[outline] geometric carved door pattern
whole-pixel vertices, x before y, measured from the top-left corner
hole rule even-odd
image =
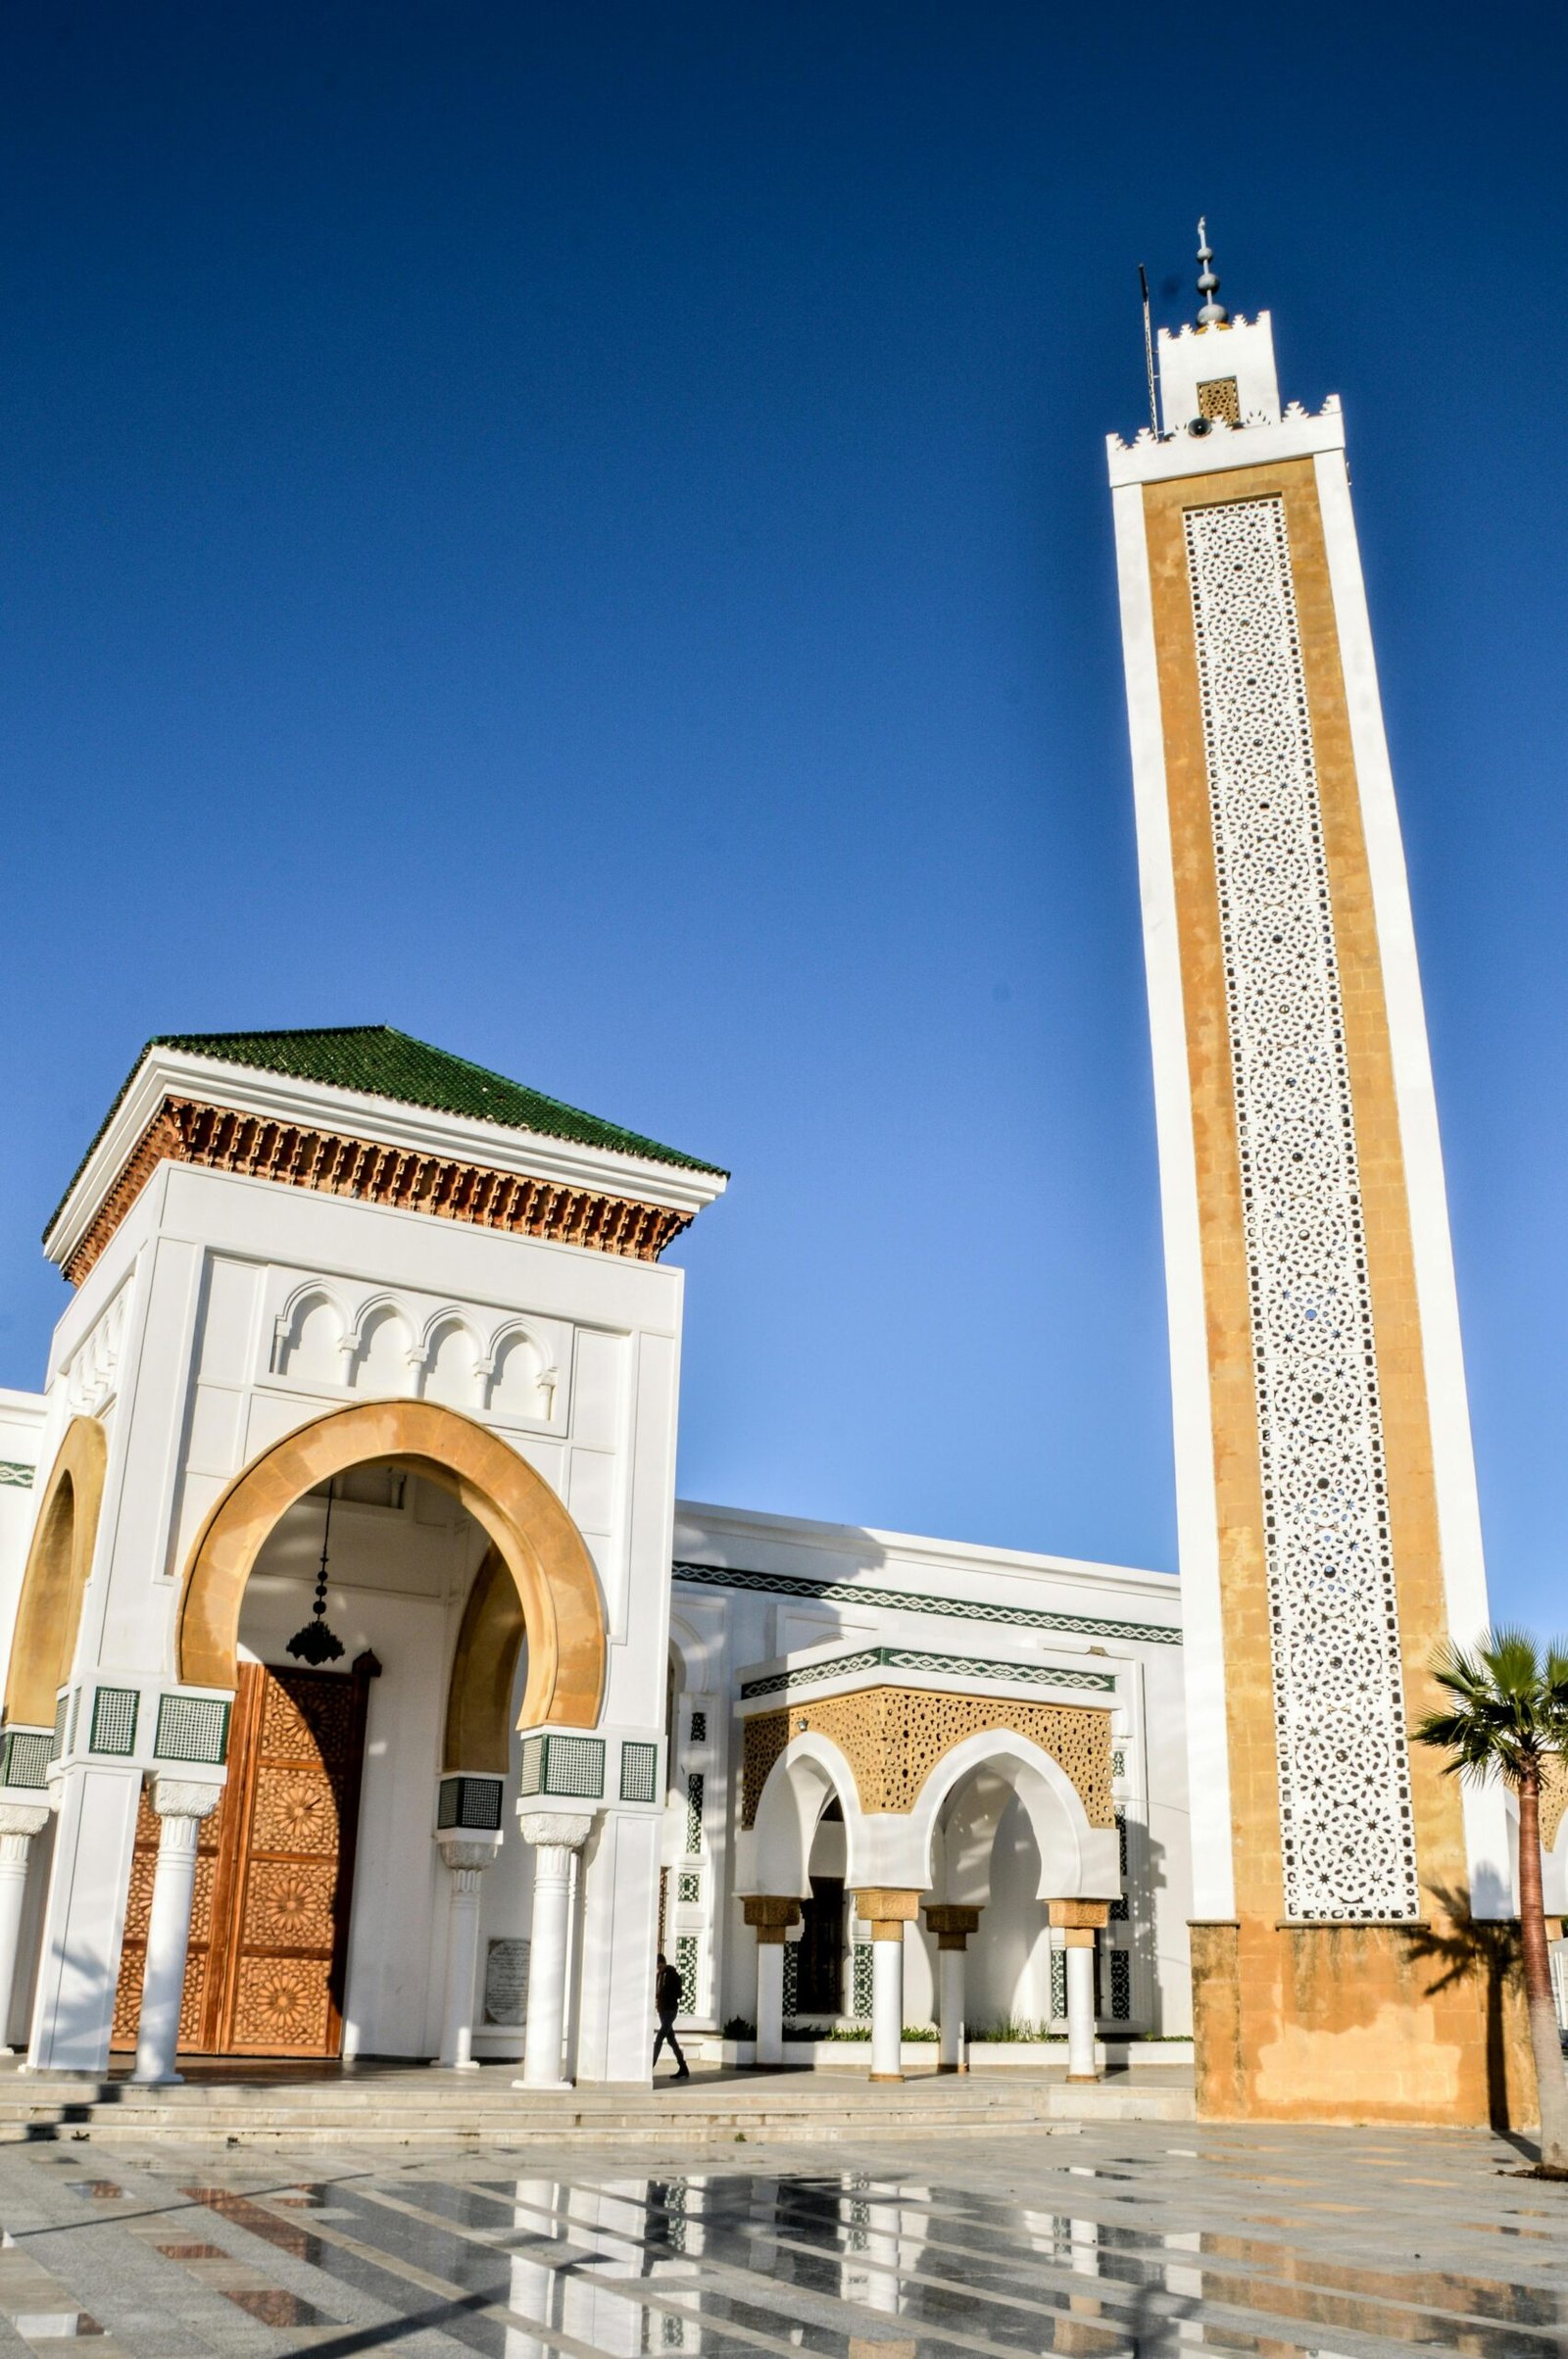
[[[356,1662],[352,1675],[241,1664],[230,1736],[228,1779],[220,1808],[202,1824],[179,2044],[184,2052],[333,2057],[341,2051],[343,1989],[369,1677],[380,1667],[368,1653]],[[138,1823],[114,2027],[114,2045],[134,2045],[160,1823],[144,1795]]]

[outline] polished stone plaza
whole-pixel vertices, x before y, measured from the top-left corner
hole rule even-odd
[[[1568,2191],[1519,2176],[1514,2148],[1484,2134],[1217,2130],[1136,2124],[816,2146],[654,2141],[636,2154],[571,2141],[550,2150],[230,2152],[222,2145],[44,2143],[0,2149],[0,2350],[42,2349],[65,2337],[90,2337],[103,2359],[313,2351],[321,2359],[384,2350],[418,2359],[476,2352],[502,2359],[648,2352],[876,2354],[1066,2352],[1090,2359],[1125,2352],[1369,2353],[1419,2344],[1500,2359],[1548,2359],[1568,2342]]]

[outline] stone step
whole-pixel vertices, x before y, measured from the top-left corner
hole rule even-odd
[[[350,2142],[363,2139],[529,2142],[577,2138],[635,2139],[844,2138],[865,2134],[969,2136],[1065,2128],[1087,2121],[1193,2120],[1193,2090],[1182,2079],[1068,2086],[1060,2080],[1002,2081],[926,2075],[896,2087],[872,2087],[853,2076],[793,2075],[642,2089],[588,2089],[557,2092],[516,2090],[502,2073],[477,2078],[416,2070],[295,2081],[198,2079],[161,2089],[121,2081],[0,2079],[0,2144],[86,2138],[121,2142],[156,2137],[195,2140]]]

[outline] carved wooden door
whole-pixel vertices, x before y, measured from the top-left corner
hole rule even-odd
[[[223,1803],[203,1828],[179,2044],[197,2052],[325,2057],[338,2054],[368,1677],[380,1667],[367,1655],[350,1675],[241,1665]],[[117,2044],[134,2042],[159,1822],[144,1799],[138,1830],[116,2018]]]

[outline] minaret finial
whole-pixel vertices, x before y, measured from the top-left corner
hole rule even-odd
[[[1197,282],[1198,291],[1203,299],[1198,317],[1199,327],[1206,327],[1228,323],[1228,311],[1215,300],[1221,282],[1211,268],[1213,253],[1207,242],[1206,218],[1200,218],[1198,226],[1198,257],[1200,272]]]

